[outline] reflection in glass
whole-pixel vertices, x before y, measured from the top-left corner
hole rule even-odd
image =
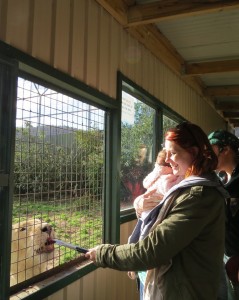
[[[122,106],[121,129],[121,209],[126,209],[132,207],[134,199],[146,191],[144,188],[142,183],[147,174],[151,171],[153,166],[152,161],[153,130],[153,125],[155,113],[155,110],[138,99],[122,91]]]

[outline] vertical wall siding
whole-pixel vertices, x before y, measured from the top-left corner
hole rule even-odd
[[[121,28],[119,27],[117,22],[112,18],[110,18],[110,35],[109,39],[110,39],[109,47],[110,51],[109,58],[109,82],[107,87],[109,96],[114,97],[116,89],[116,78],[115,71],[119,69],[120,61],[120,44]]]
[[[98,269],[94,272],[92,272],[79,280],[69,285],[65,288],[53,294],[44,300],[80,300],[78,299],[87,300],[127,300],[125,299],[135,300],[139,299],[139,294],[136,287],[136,282],[128,278],[127,272],[121,272],[113,270],[107,269]],[[121,225],[121,230],[120,243],[126,243],[130,234],[131,234],[136,222],[137,221],[133,221],[126,224]]]
[[[223,127],[224,123],[220,116],[215,113],[207,102],[203,99],[162,63],[155,58],[152,54],[135,40],[104,10],[93,0],[0,0],[0,39],[30,55],[76,78],[116,99],[116,78],[118,70],[158,99],[190,121],[198,123],[207,131],[217,127]],[[129,280],[124,272],[99,269],[70,285],[66,288],[47,298],[47,300],[88,299],[106,300],[111,299],[138,299],[134,281]],[[126,242],[133,225],[129,223],[121,226],[121,242]]]
[[[76,78],[116,99],[116,75],[118,70],[142,87],[154,96],[187,119],[201,124],[206,131],[211,130],[210,124],[203,121],[210,118],[214,127],[222,127],[224,123],[221,117],[210,109],[210,105],[204,100],[161,62],[135,40],[103,9],[93,0],[20,0],[1,0],[1,23],[0,38],[11,45]]]
[[[34,2],[34,9],[32,13],[33,17],[33,22],[32,27],[33,27],[31,40],[29,37],[29,41],[30,39],[32,43],[32,56],[40,59],[40,57],[43,62],[50,62],[51,60],[51,47],[47,47],[44,45],[50,45],[51,44],[52,32],[51,27],[53,27],[48,25],[51,24],[52,20],[52,1],[44,0],[41,1],[38,1]],[[41,32],[45,32],[42,35]],[[41,17],[44,16],[44,19]]]
[[[85,31],[87,18],[87,5],[86,1],[82,1],[74,0],[72,3],[72,9],[73,11],[71,15],[72,17],[72,36],[71,53],[70,68],[70,72],[71,76],[76,78],[82,81],[85,81],[85,75],[86,64],[85,60],[86,54],[86,45],[85,40],[87,36],[87,32]]]
[[[71,55],[70,51],[71,47],[69,47],[71,40],[71,35],[72,37],[71,30],[71,18],[72,12],[71,1],[58,0],[54,6],[53,17],[55,13],[55,25],[53,22],[52,27],[53,25],[52,38],[55,39],[53,48],[54,52],[53,61],[53,66],[58,69],[62,70],[64,72],[68,73],[70,68],[69,62]]]
[[[97,76],[97,84],[98,88],[101,92],[108,93],[109,77],[110,64],[107,62],[111,62],[110,55],[110,18],[107,17],[107,15],[106,11],[102,8],[100,11],[99,26],[99,37],[101,37],[99,40],[99,51],[97,59],[98,60],[99,70]]]

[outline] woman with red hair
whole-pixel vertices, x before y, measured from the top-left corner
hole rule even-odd
[[[98,267],[107,267],[123,271],[138,271],[142,279],[140,283],[144,287],[143,300],[153,300],[160,299],[173,300],[177,299],[184,300],[196,299],[201,300],[212,300],[217,299],[224,248],[224,235],[225,213],[224,199],[227,195],[219,181],[214,171],[217,165],[217,158],[208,140],[206,135],[200,127],[191,123],[185,122],[167,131],[165,138],[166,162],[170,164],[175,175],[184,176],[183,180],[178,184],[172,187],[164,196],[163,200],[152,210],[144,221],[144,227],[140,227],[139,240],[133,244],[117,245],[104,244],[89,250],[85,256],[93,261]],[[168,266],[164,271],[163,265]]]

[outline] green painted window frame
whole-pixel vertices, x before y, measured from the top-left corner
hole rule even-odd
[[[0,299],[7,299],[16,291],[9,287],[11,231],[12,220],[11,216],[12,210],[14,149],[15,132],[17,81],[18,75],[27,79],[36,79],[40,82],[65,93],[70,96],[79,97],[84,97],[88,103],[100,108],[105,111],[106,136],[105,143],[105,180],[104,223],[103,241],[106,243],[115,243],[119,242],[120,228],[120,216],[118,208],[117,189],[114,182],[117,182],[118,174],[117,169],[119,157],[118,151],[120,145],[118,140],[120,125],[120,106],[118,102],[102,93],[71,77],[43,63],[0,41],[0,88],[2,87],[0,94],[0,130],[2,131],[1,142],[2,154],[0,154],[0,163],[4,169],[0,175],[0,191],[2,196],[0,204],[2,225],[0,228],[2,241],[0,247],[0,257],[2,261],[0,279]],[[90,264],[75,272],[25,297],[24,299],[42,299],[63,288],[71,283],[96,269],[94,265]]]
[[[0,191],[1,195],[0,208],[0,216],[1,222],[0,233],[0,257],[1,261],[0,286],[0,300],[8,299],[10,294],[9,282],[10,266],[11,220],[13,187],[12,189],[13,177],[13,164],[15,129],[17,81],[18,76],[24,76],[24,78],[36,78],[42,82],[46,82],[49,87],[54,87],[76,97],[80,96],[86,98],[90,104],[97,106],[105,110],[106,114],[106,161],[105,184],[106,188],[105,193],[104,235],[103,239],[105,243],[119,243],[120,237],[120,224],[131,221],[136,218],[134,210],[127,210],[123,215],[120,211],[119,186],[120,158],[121,137],[120,139],[121,127],[121,92],[124,84],[129,87],[133,87],[139,93],[143,96],[147,104],[155,108],[156,112],[154,137],[155,135],[154,150],[154,157],[160,148],[162,141],[160,134],[162,126],[160,120],[164,114],[168,114],[177,119],[183,119],[154,97],[126,77],[119,71],[117,75],[117,98],[113,99],[64,73],[63,73],[0,41],[0,123],[1,141],[0,145],[1,149],[0,160]],[[95,265],[91,264],[55,282],[24,298],[28,300],[33,299],[42,299],[65,287],[75,281],[96,269]]]
[[[160,149],[163,142],[163,117],[166,116],[176,122],[179,123],[184,120],[181,116],[173,111],[167,106],[163,103],[134,82],[125,76],[120,72],[118,72],[117,81],[118,82],[117,87],[117,97],[119,102],[122,110],[122,90],[137,98],[141,101],[155,110],[154,126],[153,139],[152,159],[156,159],[157,154]],[[134,220],[136,216],[134,208],[130,208],[128,209],[120,211],[120,216],[121,224]]]

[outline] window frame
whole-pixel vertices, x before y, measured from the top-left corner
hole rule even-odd
[[[145,90],[134,82],[124,75],[119,71],[117,75],[117,88],[118,86],[117,93],[117,98],[120,103],[120,109],[122,109],[122,90],[128,93],[134,97],[139,97],[141,101],[155,110],[154,129],[153,140],[154,138],[153,144],[152,159],[156,159],[157,154],[160,149],[163,142],[163,117],[164,115],[170,118],[174,121],[179,123],[185,120],[180,115],[176,113],[158,99]],[[136,216],[134,208],[128,208],[130,209],[120,210],[120,223],[122,224],[136,219]]]
[[[10,274],[11,246],[11,234],[12,218],[11,214],[13,190],[12,186],[13,178],[13,165],[12,156],[14,152],[16,108],[14,104],[14,99],[16,99],[17,89],[16,90],[17,80],[17,74],[16,69],[17,65],[14,60],[9,60],[6,56],[2,55],[0,57],[0,120],[1,142],[0,163],[1,167],[0,182],[0,191],[1,195],[0,208],[1,231],[0,238],[0,269],[1,267],[0,279],[1,283],[0,288],[0,299],[8,299],[9,295],[9,287],[8,289]]]
[[[16,106],[17,96],[17,81],[18,75],[27,79],[35,79],[42,84],[47,83],[48,88],[53,88],[63,92],[70,96],[77,97],[83,97],[88,100],[86,103],[91,104],[105,110],[106,125],[105,156],[105,181],[104,234],[103,239],[105,243],[119,243],[120,239],[120,224],[130,221],[136,218],[135,213],[133,209],[127,210],[123,215],[120,211],[120,199],[119,195],[120,187],[120,180],[119,176],[120,172],[121,124],[121,94],[124,83],[133,88],[147,101],[145,102],[156,110],[154,125],[155,129],[154,134],[154,157],[160,148],[162,141],[160,134],[162,127],[163,114],[172,116],[176,120],[183,120],[179,115],[171,110],[158,99],[153,96],[125,76],[120,72],[117,73],[117,92],[116,99],[110,97],[104,94],[80,81],[28,55],[23,52],[0,41],[0,64],[8,66],[4,76],[0,71],[0,80],[5,77],[7,83],[4,88],[4,96],[0,93],[0,129],[2,133],[1,141],[1,145],[4,155],[0,153],[0,163],[5,166],[3,174],[0,173],[0,191],[3,196],[1,200],[0,208],[2,209],[1,217],[2,223],[0,228],[3,235],[0,235],[2,242],[0,246],[1,271],[0,276],[0,299],[8,299],[10,294],[9,280],[10,276],[10,255],[12,216],[13,173],[15,134]],[[32,300],[38,298],[43,299],[65,287],[96,269],[92,263],[77,271],[75,271],[41,288],[40,290],[28,295],[23,299]]]
[[[0,62],[10,67],[4,74],[7,75],[8,83],[4,89],[4,94],[9,95],[7,103],[3,96],[0,100],[1,107],[6,106],[8,110],[1,113],[0,108],[0,115],[5,116],[1,119],[0,128],[4,128],[4,139],[2,139],[3,146],[6,154],[7,166],[6,176],[0,175],[0,186],[3,190],[1,204],[4,213],[2,217],[3,222],[1,231],[5,232],[4,237],[4,243],[1,243],[0,250],[0,257],[2,262],[0,278],[1,283],[0,294],[0,299],[8,299],[10,295],[16,292],[14,287],[9,288],[10,267],[12,212],[13,178],[14,150],[17,91],[17,78],[20,76],[26,79],[35,81],[40,84],[44,84],[48,87],[80,100],[79,98],[84,97],[84,102],[91,104],[105,111],[105,182],[104,217],[103,241],[106,243],[115,243],[119,242],[120,232],[120,221],[118,209],[119,204],[119,200],[117,196],[117,184],[119,159],[118,153],[120,145],[118,140],[120,125],[120,104],[112,98],[65,74],[45,64],[0,41]],[[28,295],[24,299],[44,298],[61,289],[97,268],[91,263],[76,271],[45,286],[38,291]],[[4,162],[3,155],[0,155],[0,162]],[[7,178],[8,182],[6,187],[3,185]],[[3,247],[4,244],[8,246]]]

